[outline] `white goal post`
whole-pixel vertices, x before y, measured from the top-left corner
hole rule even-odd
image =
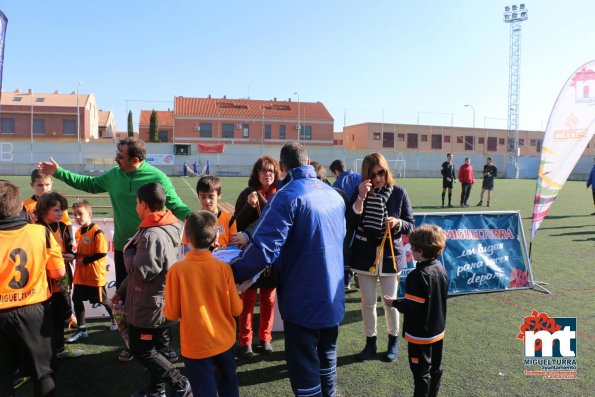
[[[406,178],[406,161],[403,156],[402,152],[398,152],[395,159],[388,159],[387,157],[387,162],[392,173],[395,177],[402,178]],[[361,173],[361,168],[363,159],[355,159],[353,163],[353,171]]]

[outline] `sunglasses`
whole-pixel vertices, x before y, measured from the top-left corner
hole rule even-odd
[[[381,178],[386,176],[386,170],[382,169],[375,173],[373,172],[370,173],[370,179],[374,179],[376,176],[381,177]]]

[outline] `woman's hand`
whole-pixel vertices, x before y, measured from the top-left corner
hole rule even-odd
[[[358,187],[358,195],[360,199],[365,199],[367,195],[371,190],[372,188],[372,184],[370,179],[365,179],[367,180],[362,181]]]
[[[388,224],[390,229],[399,228],[401,227],[402,222],[400,219],[393,217],[388,217],[387,220]]]
[[[249,239],[245,233],[240,232],[238,233],[232,233],[231,236],[230,240],[230,244],[233,245],[237,246],[241,248],[249,242]]]
[[[254,191],[248,195],[247,200],[248,203],[251,207],[256,208],[258,204],[259,200],[258,199],[258,193],[255,191]]]

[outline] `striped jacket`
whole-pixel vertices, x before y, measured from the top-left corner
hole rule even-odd
[[[392,305],[404,314],[403,336],[409,343],[418,344],[429,344],[437,342],[444,338],[446,314],[448,285],[447,274],[442,264],[437,260],[417,262],[416,269],[407,275],[405,294],[403,301],[394,301]]]

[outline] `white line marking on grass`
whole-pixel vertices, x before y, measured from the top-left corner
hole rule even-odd
[[[182,178],[182,180],[188,187],[190,189],[197,199],[198,199],[198,196],[195,190],[196,189],[194,189],[190,186],[186,180],[186,178]]]

